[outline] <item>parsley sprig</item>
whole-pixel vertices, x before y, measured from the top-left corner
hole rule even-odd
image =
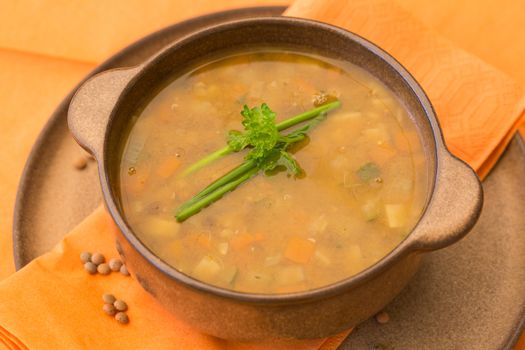
[[[259,107],[249,108],[245,105],[242,111],[244,132],[233,130],[228,132],[227,146],[214,152],[190,166],[182,174],[187,175],[224,156],[233,152],[238,152],[246,148],[250,149],[245,158],[244,162],[209,185],[177,209],[176,216],[177,221],[181,222],[194,215],[203,208],[218,200],[225,194],[233,190],[259,172],[263,171],[267,174],[280,167],[284,167],[290,175],[296,177],[302,174],[303,170],[293,155],[287,151],[292,145],[305,139],[308,131],[326,118],[326,113],[340,106],[340,101],[334,101],[275,124],[276,114],[264,103]],[[285,135],[280,134],[281,131],[304,122],[304,125]]]

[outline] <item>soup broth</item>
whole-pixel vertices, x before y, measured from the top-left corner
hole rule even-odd
[[[121,159],[120,188],[121,202],[126,220],[141,241],[159,257],[183,273],[208,283],[237,291],[260,293],[282,293],[307,290],[327,285],[349,277],[371,266],[395,248],[414,227],[425,205],[428,191],[428,177],[424,151],[414,124],[404,107],[389,90],[367,72],[347,62],[296,52],[269,49],[255,52],[242,52],[201,65],[178,76],[160,91],[134,119]],[[225,146],[228,130],[243,130],[241,111],[244,105],[252,107],[267,103],[281,121],[313,108],[327,98],[341,100],[341,107],[329,112],[326,118],[308,133],[308,138],[291,150],[305,174],[296,178],[283,171],[268,176],[261,172],[197,214],[180,223],[173,217],[177,208],[213,181],[244,161],[248,149],[230,154],[187,176],[181,175],[184,169],[212,152]]]

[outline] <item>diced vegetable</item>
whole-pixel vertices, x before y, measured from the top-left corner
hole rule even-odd
[[[385,204],[385,212],[389,227],[394,228],[402,227],[406,224],[407,218],[407,211],[405,205],[401,204]]]
[[[288,266],[284,267],[277,272],[275,277],[277,283],[282,285],[286,285],[295,284],[304,281],[305,277],[303,269],[301,266]]]
[[[321,265],[324,266],[328,266],[331,264],[331,260],[329,259],[327,254],[319,250],[316,250],[314,254],[314,257],[317,262]]]
[[[230,242],[231,247],[236,250],[242,250],[253,244],[261,241],[265,239],[264,235],[260,233],[252,234],[246,233],[242,233],[233,237]]]
[[[379,167],[376,163],[372,162],[368,162],[362,166],[357,170],[357,174],[359,178],[363,181],[367,182],[373,180],[381,175],[381,171]]]
[[[380,213],[379,207],[377,202],[372,200],[368,200],[361,206],[361,210],[365,218],[365,220],[370,221],[377,219],[379,217]]]
[[[311,222],[308,228],[308,232],[314,235],[317,234],[323,233],[326,229],[328,222],[326,217],[327,216],[323,214],[318,217]]]
[[[176,220],[166,219],[155,216],[149,216],[144,218],[140,225],[141,231],[149,233],[156,236],[169,237],[176,237],[180,229],[180,224]]]
[[[286,248],[284,252],[284,256],[288,259],[294,262],[304,264],[308,262],[312,256],[315,250],[316,244],[311,240],[306,239],[299,237],[293,237],[288,240]]]
[[[223,255],[226,255],[228,252],[229,244],[226,242],[221,242],[223,243],[219,243],[217,247],[218,247],[218,251]]]
[[[198,247],[202,248],[206,250],[210,250],[212,247],[211,242],[211,238],[210,234],[200,233],[191,233],[186,236],[186,240],[191,244],[197,247]]]
[[[221,266],[219,263],[209,256],[204,256],[200,261],[195,267],[193,271],[193,276],[199,279],[208,280],[212,278],[218,274],[221,270]]]
[[[265,266],[274,266],[278,264],[281,260],[282,256],[279,254],[280,255],[270,256],[265,258]]]
[[[157,167],[156,174],[161,177],[163,178],[167,178],[172,176],[178,168],[180,165],[180,161],[177,157],[173,156],[167,158]]]

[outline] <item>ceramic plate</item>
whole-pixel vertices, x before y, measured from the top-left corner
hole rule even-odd
[[[517,340],[525,324],[525,216],[525,187],[522,182],[525,171],[525,144],[520,137],[516,136],[492,172],[484,182],[485,204],[478,224],[466,238],[451,247],[430,254],[411,283],[386,309],[391,318],[389,323],[380,326],[372,319],[358,326],[342,344],[340,349],[510,349]],[[73,161],[86,154],[75,142],[67,130],[66,115],[68,106],[75,88],[61,103],[44,128],[30,154],[18,190],[13,229],[15,262],[18,269],[54,246],[69,231],[101,203],[101,197],[95,162],[90,162],[85,170],[74,170]],[[90,75],[111,68],[131,66],[141,63],[167,44],[198,29],[234,19],[281,14],[284,7],[259,7],[222,12],[199,17],[173,25],[146,37],[126,48],[99,66]]]

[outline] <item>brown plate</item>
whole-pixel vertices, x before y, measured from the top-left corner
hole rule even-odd
[[[516,137],[494,170],[484,183],[485,197],[484,211],[475,229],[460,243],[429,256],[412,282],[387,308],[391,321],[385,325],[379,325],[372,319],[359,326],[345,341],[341,349],[493,349],[510,348],[516,341],[524,326],[525,304],[525,238],[521,233],[525,227],[525,187],[521,184],[525,166],[525,146],[521,138]],[[13,236],[16,267],[20,268],[36,257],[48,250],[100,203],[101,198],[95,163],[90,163],[84,171],[75,171],[72,165],[75,159],[85,153],[73,140],[67,129],[66,114],[71,97],[71,93],[57,109],[40,135],[27,162],[19,189],[15,211]],[[101,65],[91,74],[111,68],[136,65],[149,57],[166,44],[198,29],[233,19],[267,15],[277,15],[283,10],[282,6],[245,9],[216,13],[180,23],[150,35],[125,49]]]

